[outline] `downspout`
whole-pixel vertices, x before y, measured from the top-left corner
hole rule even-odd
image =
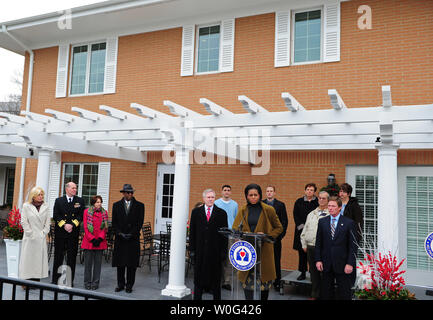
[[[26,112],[30,112],[31,99],[32,93],[33,66],[34,62],[34,52],[11,34],[7,31],[7,26],[2,25],[2,31],[6,34],[19,45],[25,50],[29,52],[30,56],[29,69],[28,77],[27,92],[26,108]],[[21,170],[19,190],[18,203],[18,208],[22,208],[23,203],[24,189],[24,184],[26,165],[26,158],[22,158],[21,165]]]

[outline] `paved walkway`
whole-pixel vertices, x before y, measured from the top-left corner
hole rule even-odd
[[[107,262],[103,259],[100,286],[97,292],[126,297],[141,300],[164,300],[166,297],[161,296],[161,290],[165,288],[168,282],[168,271],[163,271],[160,282],[158,282],[157,265],[156,261],[152,262],[151,271],[146,263],[143,267],[137,269],[136,280],[132,293],[129,294],[124,291],[117,293],[113,292],[116,285],[116,268],[111,267],[111,261]],[[305,286],[297,287],[294,285],[285,284],[284,289],[284,295],[281,295],[272,289],[269,295],[269,300],[308,300],[309,296],[308,290],[305,290]],[[0,275],[7,276],[6,248],[4,242],[0,239]],[[84,289],[83,279],[84,271],[84,265],[79,263],[77,258],[76,273],[74,284],[76,288]],[[426,300],[433,300],[433,297],[425,295],[425,289],[417,287],[408,286],[409,289],[416,294],[417,299]],[[193,273],[191,269],[186,279],[186,287],[193,289]],[[11,297],[11,286],[6,284],[3,293],[6,300]],[[231,300],[231,292],[222,288],[222,300]],[[39,299],[39,290],[30,290],[31,299]],[[17,299],[24,299],[24,291],[19,287],[17,290]],[[283,271],[282,276],[287,279],[298,275],[296,274],[290,275],[288,271]],[[203,300],[212,300],[212,294],[203,294]],[[242,290],[234,299],[244,300],[244,296]],[[45,283],[50,283],[51,278],[41,279]],[[53,259],[51,257],[50,264],[50,270],[52,270]],[[59,296],[59,299],[68,299],[67,296]],[[46,294],[48,299],[50,294]]]
[[[129,294],[124,291],[117,293],[113,292],[116,285],[116,268],[111,267],[111,261],[107,262],[103,259],[100,284],[97,292],[127,297],[142,300],[162,300],[166,298],[161,295],[161,290],[165,288],[168,282],[168,271],[163,271],[160,282],[158,282],[157,261],[152,262],[150,271],[147,263],[142,267],[137,269],[135,284],[133,288],[133,292]],[[308,293],[296,293],[297,289],[293,286],[285,286],[285,295],[281,295],[277,292],[271,289],[269,300],[308,300]],[[74,284],[76,288],[84,289],[83,277],[84,273],[84,265],[79,263],[77,258],[76,272]],[[2,240],[0,246],[0,275],[7,276],[6,248]],[[190,269],[186,282],[187,287],[193,289],[193,273]],[[230,300],[231,296],[231,292],[222,288],[222,300]],[[17,299],[24,299],[24,291],[20,286],[17,290]],[[6,285],[4,291],[5,297],[11,297],[11,287]],[[30,290],[31,297],[38,299],[39,290]],[[203,300],[211,300],[213,295],[204,293]],[[50,283],[51,278],[46,278],[41,281],[45,283]],[[239,295],[239,300],[244,300],[243,291]],[[50,270],[52,270],[53,257],[50,261]],[[59,296],[59,299],[63,298]]]

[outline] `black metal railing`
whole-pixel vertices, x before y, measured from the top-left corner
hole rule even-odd
[[[46,292],[53,292],[54,296],[48,298],[51,300],[59,300],[59,294],[64,294],[69,297],[69,300],[73,300],[74,297],[79,297],[85,300],[93,299],[94,300],[136,300],[131,298],[114,295],[95,292],[82,289],[66,287],[33,281],[0,276],[0,300],[17,300],[17,286],[24,286],[24,300],[30,300],[30,290],[39,290],[39,300],[44,300],[44,296],[47,297]],[[6,290],[4,284],[8,284],[12,285],[12,293],[10,298],[5,298],[3,291]]]

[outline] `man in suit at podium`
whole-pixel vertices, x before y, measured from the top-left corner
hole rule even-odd
[[[227,240],[224,235],[217,232],[222,228],[227,228],[227,215],[225,211],[214,204],[215,200],[215,191],[211,189],[206,189],[203,194],[204,205],[196,208],[192,210],[190,221],[189,246],[190,253],[194,260],[194,300],[201,300],[202,296],[203,290],[208,289],[212,291],[214,300],[221,300],[221,287],[222,263],[227,255]]]
[[[340,198],[334,197],[330,197],[328,204],[328,208],[330,215],[319,220],[316,241],[315,255],[316,267],[322,274],[321,298],[326,300],[334,298],[334,281],[337,286],[336,298],[343,300],[351,300],[351,282],[350,275],[356,267],[356,254],[355,225],[352,219],[350,219],[340,214],[342,203]]]
[[[55,201],[53,212],[53,219],[55,220],[54,253],[54,258],[52,278],[52,284],[59,284],[73,287],[74,276],[75,272],[76,258],[78,250],[78,240],[80,232],[80,224],[83,218],[83,214],[85,207],[83,199],[77,196],[76,197],[77,187],[74,182],[68,182],[65,186],[66,195],[58,198]],[[60,277],[59,268],[63,263],[64,255],[66,251],[67,263],[71,271],[70,278],[66,275],[66,283],[64,282],[65,278],[62,276],[62,283],[58,283]]]

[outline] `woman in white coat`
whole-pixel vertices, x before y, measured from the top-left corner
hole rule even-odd
[[[48,206],[44,201],[45,191],[40,187],[34,187],[30,192],[27,203],[24,203],[21,215],[21,223],[24,231],[19,268],[19,278],[38,281],[42,278],[48,277],[48,261],[47,242],[46,238],[50,228],[51,218]]]

